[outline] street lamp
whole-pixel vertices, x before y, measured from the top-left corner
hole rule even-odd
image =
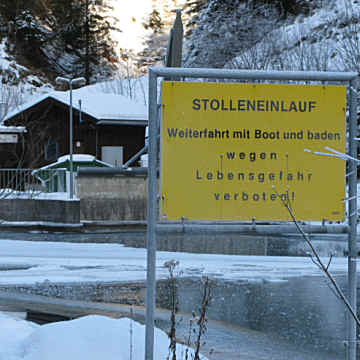
[[[69,136],[69,144],[70,166],[70,199],[74,198],[73,197],[74,190],[73,177],[73,122],[72,99],[72,87],[75,86],[80,86],[85,84],[87,80],[83,77],[76,78],[74,79],[70,79],[62,77],[57,77],[56,79],[56,83],[59,84],[66,84],[69,86],[70,94],[70,113]]]

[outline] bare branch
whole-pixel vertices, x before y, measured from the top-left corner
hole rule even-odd
[[[306,242],[309,246],[314,257],[313,261],[321,270],[326,276],[332,285],[334,290],[338,296],[340,298],[351,315],[356,322],[357,326],[360,326],[360,321],[356,313],[352,307],[342,291],[338,285],[335,279],[329,271],[329,266],[331,262],[331,257],[327,266],[323,263],[319,255],[313,245],[308,235],[303,230],[297,220],[292,210],[288,199],[282,199],[280,198],[291,217],[293,222],[301,235]]]

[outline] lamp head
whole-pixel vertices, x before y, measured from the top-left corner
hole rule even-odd
[[[86,84],[86,79],[84,77],[81,77],[73,79],[71,81],[74,86],[81,86]]]
[[[57,77],[56,80],[55,80],[57,84],[69,84],[71,80],[67,78],[63,77]]]

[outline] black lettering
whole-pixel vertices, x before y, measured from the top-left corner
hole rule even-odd
[[[254,99],[253,101],[249,100],[247,102],[247,110],[248,112],[251,107],[251,110],[255,111],[256,109],[256,102]]]
[[[273,109],[277,112],[279,111],[279,101],[275,101],[271,100],[271,111],[272,113]]]
[[[241,99],[239,100],[238,101],[238,111],[244,111],[246,110],[245,105],[245,100]]]
[[[226,108],[224,103],[224,99],[222,99],[221,102],[221,109],[222,111],[226,111],[229,109],[227,108]]]
[[[292,111],[297,112],[297,107],[295,101],[292,101],[290,104],[289,109],[290,113]]]
[[[289,110],[284,107],[284,101],[281,101],[281,112],[286,112]]]
[[[261,130],[259,129],[255,129],[255,139],[261,138]]]
[[[201,101],[202,101],[204,106],[204,110],[207,110],[207,104],[209,101],[209,99],[201,99]]]
[[[200,99],[193,99],[193,104],[192,109],[196,110],[200,110],[201,106],[200,103]]]
[[[299,111],[302,112],[306,112],[307,106],[307,102],[303,102],[299,101]]]
[[[316,101],[310,101],[309,104],[309,112],[313,112],[311,111],[316,108]]]
[[[264,111],[264,100],[258,100],[257,103],[257,110],[260,111]]]
[[[218,110],[220,106],[220,104],[218,100],[216,99],[212,99],[210,102],[210,108],[213,110]],[[214,105],[215,103],[215,107]]]
[[[168,134],[170,138],[172,137],[176,137],[177,135],[178,129],[171,128],[170,130],[168,127],[167,131],[168,129]]]

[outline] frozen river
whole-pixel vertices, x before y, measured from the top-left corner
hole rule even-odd
[[[4,235],[0,242],[0,284],[29,284],[47,280],[53,282],[110,281],[137,281],[146,279],[146,249],[125,247],[124,245],[112,243],[84,243],[62,242],[66,235],[40,234],[32,233],[23,235],[28,241],[9,239],[14,237],[21,238],[21,234],[9,234],[8,238]],[[309,257],[287,257],[200,254],[158,251],[157,256],[157,278],[163,278],[167,276],[167,271],[163,264],[172,259],[179,261],[179,269],[185,277],[201,277],[205,275],[212,278],[230,281],[265,282],[280,282],[292,277],[311,276],[319,276],[320,272]],[[347,270],[347,259],[343,257],[337,257],[332,259],[331,270],[334,274],[344,274]],[[51,241],[46,241],[47,236],[51,237]],[[107,235],[99,234],[101,238]],[[57,235],[58,241],[53,241]]]
[[[253,256],[204,254],[157,251],[157,279],[164,279],[168,277],[168,272],[163,263],[173,259],[179,262],[179,271],[185,280],[179,284],[179,307],[186,312],[198,307],[199,287],[196,282],[205,275],[215,280],[218,286],[214,292],[214,302],[209,313],[210,318],[221,322],[212,321],[206,340],[219,351],[211,359],[237,359],[238,353],[250,360],[271,359],[277,360],[288,359],[310,360],[315,359],[343,359],[342,353],[332,354],[331,349],[343,349],[344,333],[344,313],[343,308],[329,288],[319,270],[308,257]],[[146,249],[126,247],[119,243],[97,243],[84,241],[106,241],[120,235],[112,234],[81,235],[79,243],[74,242],[80,234],[53,234],[30,232],[25,234],[15,233],[3,233],[0,243],[0,286],[4,286],[20,284],[31,285],[58,283],[80,284],[87,283],[146,281]],[[332,260],[330,271],[344,283],[344,276],[347,272],[347,257],[337,257]],[[187,279],[192,279],[188,284]],[[183,328],[184,333],[188,330]]]

